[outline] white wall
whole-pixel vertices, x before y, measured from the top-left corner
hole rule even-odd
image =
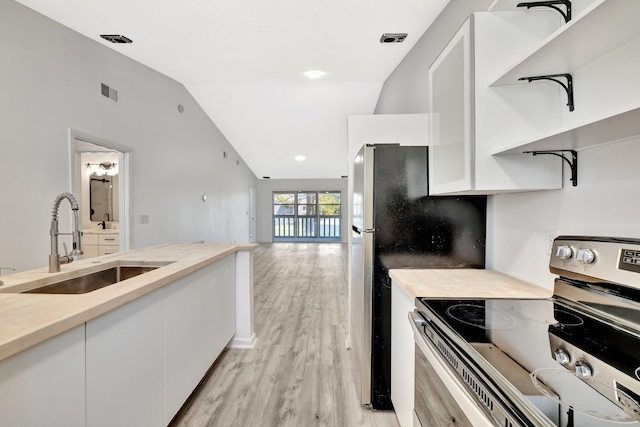
[[[2,125],[0,129],[0,265],[23,270],[46,266],[49,249],[49,231],[52,204],[56,195],[70,189],[69,128],[133,149],[131,156],[131,198],[132,202],[131,247],[135,248],[167,242],[213,241],[217,242],[248,241],[249,186],[255,186],[256,178],[213,123],[181,84],[81,35],[74,32],[12,1],[0,0],[0,81]],[[99,95],[101,82],[118,90],[119,102],[114,103]],[[68,204],[63,201],[60,231],[68,231]],[[149,214],[150,224],[140,224],[140,214]],[[185,113],[179,114],[177,104],[184,104]],[[205,204],[201,199],[203,193],[209,197]]]
[[[579,166],[578,187],[571,187],[568,168],[564,172],[564,188],[560,190],[497,195],[489,197],[487,236],[487,266],[514,276],[549,288],[553,286],[553,276],[548,271],[548,256],[545,249],[545,231],[556,231],[563,234],[598,235],[640,238],[640,167],[640,137],[629,141],[601,146],[579,152]],[[452,0],[403,61],[386,81],[376,108],[376,114],[419,113],[428,113],[427,69],[470,12],[486,10],[493,1],[487,0],[470,2],[466,0]]]
[[[573,187],[569,179],[569,167],[565,168],[563,190],[499,195],[492,197],[490,213],[493,225],[491,229],[492,250],[489,256],[490,267],[522,279],[552,288],[554,276],[548,272],[549,255],[545,254],[545,231],[557,231],[566,235],[608,236],[640,238],[640,162],[640,137],[627,141],[579,151],[578,187]]]
[[[256,193],[257,223],[257,241],[261,243],[273,241],[273,227],[272,223],[273,213],[273,202],[272,195],[274,191],[341,191],[341,210],[342,214],[341,229],[342,242],[346,242],[350,226],[347,214],[348,193],[347,192],[347,179],[302,179],[298,180],[280,179],[260,179],[257,184]]]

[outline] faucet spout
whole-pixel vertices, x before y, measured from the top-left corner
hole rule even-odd
[[[58,195],[55,200],[52,211],[52,216],[50,233],[51,239],[51,253],[49,256],[49,273],[60,272],[60,265],[69,263],[83,254],[82,247],[81,232],[79,229],[79,222],[78,215],[79,205],[75,197],[70,193],[65,192]],[[66,198],[70,203],[74,218],[74,231],[71,233],[60,233],[58,230],[58,216],[60,204]],[[73,248],[71,254],[66,253],[63,257],[58,254],[58,236],[61,234],[71,234],[73,237]]]

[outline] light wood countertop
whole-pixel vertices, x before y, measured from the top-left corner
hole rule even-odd
[[[544,288],[493,270],[469,269],[392,269],[389,274],[393,282],[412,298],[420,297],[441,298],[550,298],[553,294],[553,290]]]
[[[82,232],[84,234],[119,234],[121,230],[115,229],[83,229]]]
[[[257,244],[166,244],[78,261],[61,266],[61,273],[48,273],[48,269],[44,268],[3,276],[4,285],[0,289],[0,360],[4,359],[112,310],[120,306],[166,285],[203,267],[238,251],[256,249]],[[65,295],[57,294],[24,294],[16,293],[45,285],[80,276],[122,264],[140,264],[157,265],[165,262],[172,262],[162,267],[121,282],[84,294]]]

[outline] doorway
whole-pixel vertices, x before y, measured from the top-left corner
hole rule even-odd
[[[77,198],[81,207],[79,214],[79,221],[83,230],[94,231],[108,233],[117,237],[117,246],[110,245],[107,252],[98,252],[104,254],[113,252],[130,250],[130,154],[133,149],[70,129],[70,135],[71,174],[70,181],[70,190]]]

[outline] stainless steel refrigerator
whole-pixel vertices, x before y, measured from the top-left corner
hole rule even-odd
[[[405,268],[485,268],[486,196],[428,197],[428,147],[402,147],[394,144],[365,145],[355,158],[352,221],[352,242],[350,258],[350,284],[349,301],[350,325],[349,338],[354,375],[362,405],[381,410],[393,409],[391,401],[391,283],[388,273],[390,269]]]

